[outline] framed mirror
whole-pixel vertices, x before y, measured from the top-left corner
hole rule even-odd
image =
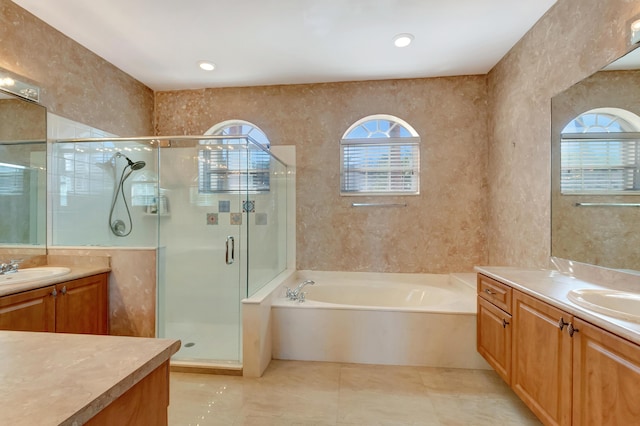
[[[45,107],[0,90],[0,262],[12,259],[21,259],[34,255],[46,254],[46,143],[47,134],[46,121],[47,115]]]
[[[640,271],[640,49],[635,48],[631,52],[598,72],[552,98],[551,252],[552,256],[619,270]]]

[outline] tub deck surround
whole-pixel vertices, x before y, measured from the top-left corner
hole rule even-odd
[[[298,271],[296,281],[315,280],[314,286],[306,286],[307,300],[301,303],[286,299],[282,291],[272,303],[272,322],[273,334],[272,357],[278,359],[440,367],[488,369],[488,364],[476,353],[476,293],[473,283],[476,274],[405,274]],[[324,301],[314,301],[314,292]],[[389,305],[394,299],[396,307]]]
[[[23,425],[75,425],[84,424],[165,363],[181,347],[178,340],[106,336],[0,331],[0,424],[16,426]],[[152,392],[150,397],[155,397],[156,393]]]
[[[560,272],[556,270],[526,269],[511,267],[493,267],[483,266],[474,268],[478,272],[505,283],[522,292],[528,294],[562,310],[637,344],[640,344],[640,324],[604,315],[584,308],[570,301],[567,296],[570,291],[576,289],[612,289],[640,293],[640,277],[629,275],[623,280],[612,280],[606,285],[588,282]]]

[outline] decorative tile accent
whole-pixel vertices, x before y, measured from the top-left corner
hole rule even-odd
[[[218,211],[221,212],[230,212],[230,201],[219,201],[218,204]]]
[[[233,225],[242,225],[242,213],[231,213],[230,216],[230,224]]]
[[[255,216],[255,225],[267,225],[267,217],[268,219],[267,213],[256,213]]]
[[[255,213],[255,201],[253,200],[246,200],[244,201],[243,202],[243,212],[254,213]]]
[[[218,213],[207,213],[207,225],[218,225],[219,222]]]

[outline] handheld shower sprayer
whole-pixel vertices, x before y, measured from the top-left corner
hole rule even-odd
[[[127,165],[123,168],[120,180],[115,190],[111,206],[109,217],[109,226],[113,234],[119,237],[126,237],[132,232],[133,226],[131,215],[124,191],[124,183],[129,176],[135,171],[139,170],[145,167],[146,163],[142,161],[133,162],[130,158],[120,152],[117,152],[114,157],[115,159],[122,157],[127,160]],[[121,195],[127,213],[129,225],[128,230],[124,221],[120,219],[113,220],[112,218],[119,194]]]
[[[128,163],[128,167],[130,167],[132,171],[139,170],[145,167],[146,163],[144,161],[140,161],[134,162],[128,157],[120,152],[115,153],[116,158],[124,157],[127,161]]]

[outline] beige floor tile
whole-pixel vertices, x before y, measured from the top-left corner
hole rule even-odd
[[[418,425],[427,426],[540,425],[537,419],[493,371],[467,370],[287,361],[272,361],[263,378],[249,379],[240,377],[176,373],[171,373],[171,396],[169,418],[170,426],[315,426],[351,426],[358,425],[405,426]]]
[[[378,391],[358,391],[343,389],[340,393],[337,421],[342,424],[363,425],[432,425],[436,426],[440,424],[435,410],[426,394],[418,392],[412,395],[401,395],[393,393],[385,393]]]
[[[429,393],[433,395],[457,395],[461,396],[470,395],[496,396],[512,394],[511,390],[497,374],[492,370],[444,369],[446,368],[423,368],[420,373],[421,380]]]
[[[345,364],[342,368],[340,376],[340,386],[341,390],[347,389],[357,391],[381,392],[386,394],[403,395],[423,394],[425,390],[420,374],[420,368],[415,367]]]
[[[478,396],[434,395],[430,397],[440,423],[444,426],[494,426],[499,425],[512,426],[537,426],[541,424],[530,411],[519,399],[502,397],[493,398]]]

